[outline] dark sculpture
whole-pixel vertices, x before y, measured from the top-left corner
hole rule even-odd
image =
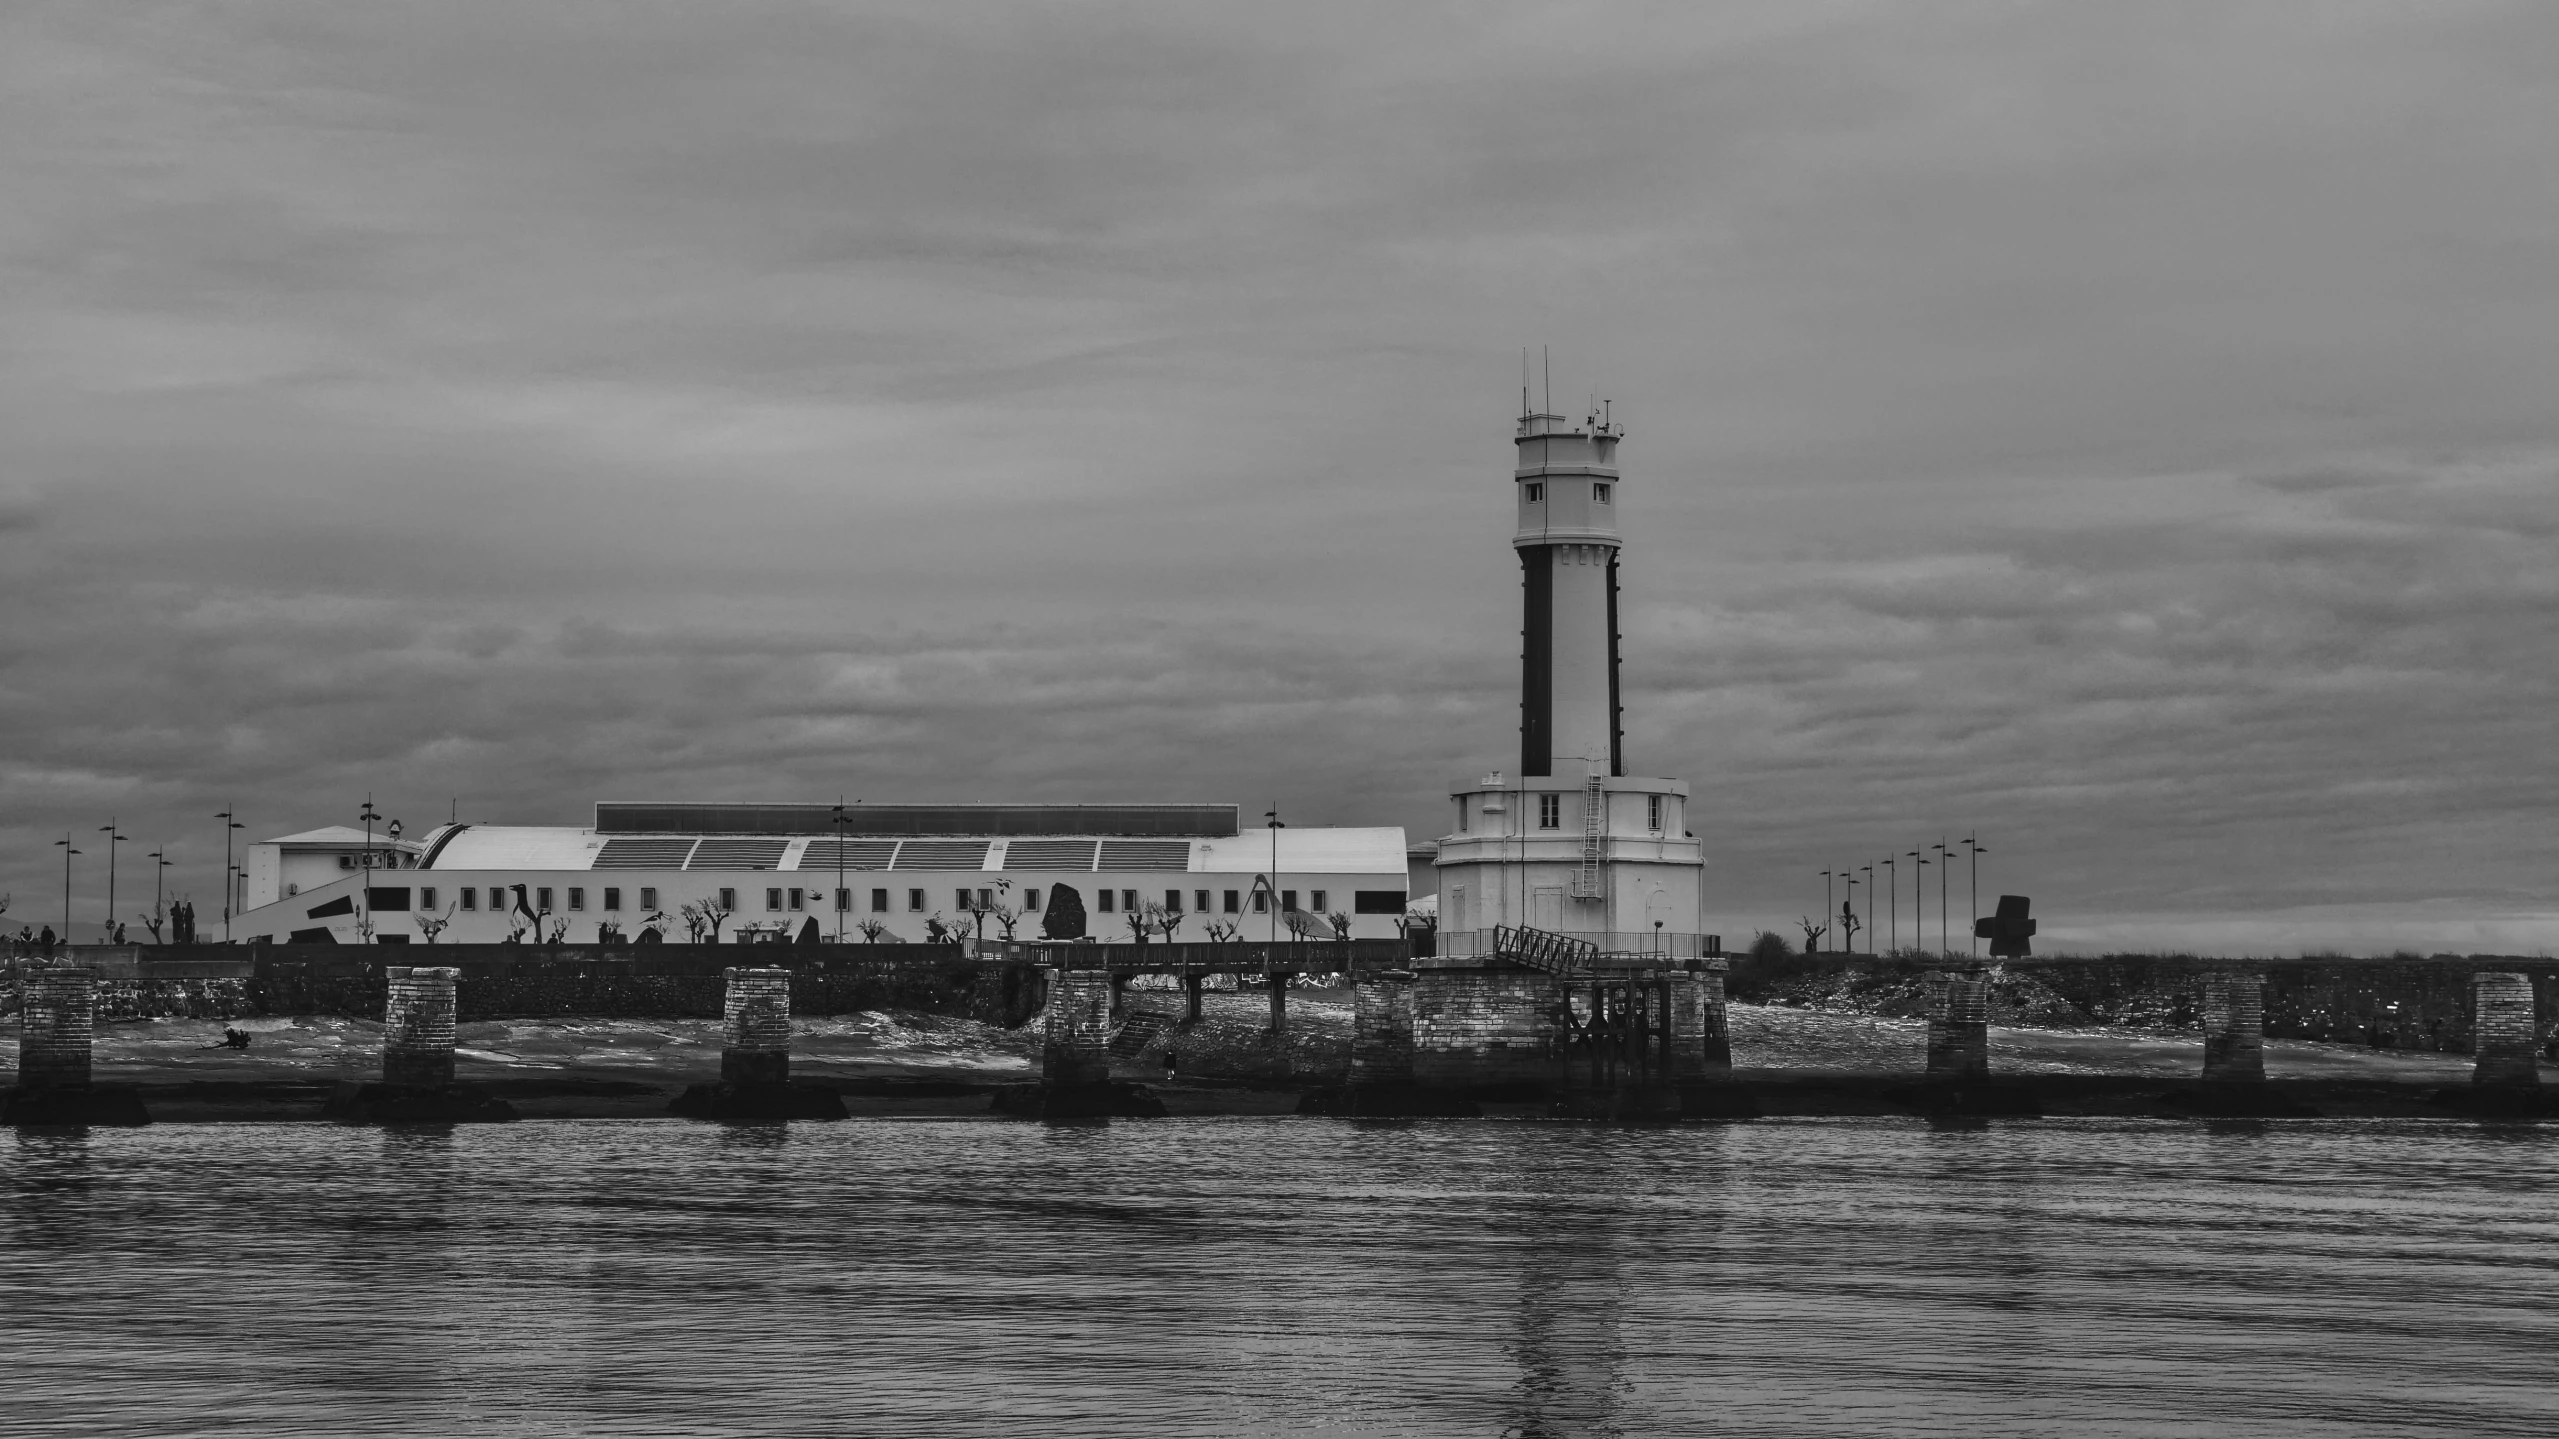
[[[1079,892],[1071,886],[1061,884],[1050,887],[1047,907],[1042,914],[1042,932],[1044,938],[1055,940],[1073,940],[1083,938],[1087,932],[1086,912]]]
[[[2037,922],[2029,916],[2030,898],[2023,896],[2004,895],[2000,897],[1995,916],[1976,919],[1974,937],[1991,940],[1990,955],[1994,958],[2022,958],[2031,956],[2030,938],[2037,932]]]

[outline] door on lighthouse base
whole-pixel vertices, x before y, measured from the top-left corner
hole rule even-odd
[[[1532,927],[1548,931],[1560,931],[1564,928],[1563,913],[1563,889],[1559,887],[1538,887],[1531,891],[1530,922]]]

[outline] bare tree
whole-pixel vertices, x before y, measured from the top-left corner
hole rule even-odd
[[[864,938],[866,943],[876,944],[884,934],[888,933],[888,925],[875,917],[871,917],[858,922],[855,928]]]
[[[1164,905],[1149,903],[1143,911],[1156,930],[1168,944],[1175,942],[1175,936],[1188,917],[1185,911]]]
[[[731,913],[714,895],[679,906],[692,943],[718,943],[721,929]]]
[[[1799,924],[1805,932],[1804,953],[1811,954],[1817,952],[1819,940],[1828,932],[1827,926],[1816,924],[1807,917],[1799,918]]]
[[[1282,919],[1283,926],[1291,933],[1293,942],[1303,940],[1316,930],[1316,920],[1304,911],[1291,909],[1284,912]]]
[[[987,912],[1000,927],[1002,938],[1007,941],[1014,940],[1017,925],[1024,916],[1020,908],[998,903]]]
[[[1235,940],[1240,932],[1235,922],[1219,920],[1206,921],[1205,927],[1208,938],[1214,943],[1226,943]]]

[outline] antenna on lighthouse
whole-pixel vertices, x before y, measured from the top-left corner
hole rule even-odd
[[[1522,348],[1522,403],[1521,418],[1524,422],[1530,413],[1529,357],[1527,347]]]

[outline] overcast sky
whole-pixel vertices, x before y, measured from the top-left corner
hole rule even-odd
[[[60,835],[78,838],[77,916],[101,913],[105,822],[124,825],[123,911],[165,841],[180,888],[218,897],[219,809],[236,800],[254,837],[353,820],[365,795],[409,822],[585,823],[595,798],[1205,800],[1437,836],[1450,783],[1516,762],[1517,570],[1507,546],[1520,347],[1551,345],[1558,408],[1606,395],[1623,425],[1629,767],[1693,783],[1714,927],[1737,937],[1817,908],[1819,872],[1979,830],[1984,892],[2024,891],[2065,948],[2544,950],[2559,943],[2559,404],[2559,8],[2530,4],[1035,5],[332,4],[10,4],[0,22],[0,884],[31,923],[61,914]]]

